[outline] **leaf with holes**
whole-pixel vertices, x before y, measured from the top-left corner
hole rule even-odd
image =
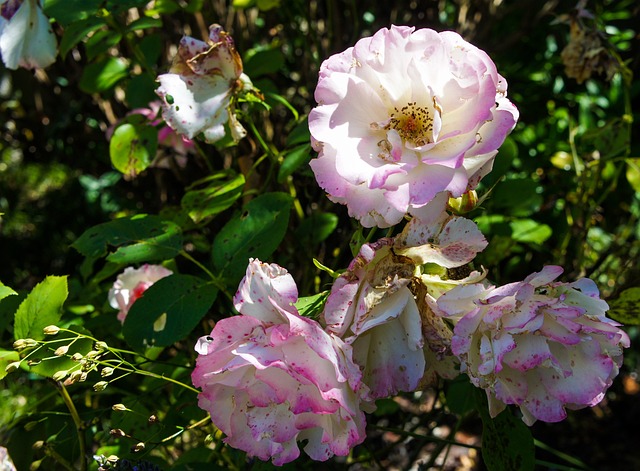
[[[482,455],[484,463],[489,471],[533,471],[535,463],[535,453],[533,437],[529,429],[520,419],[516,418],[508,408],[494,418],[490,417],[486,400],[486,395],[484,391],[477,389],[473,393],[476,399],[477,408],[483,423],[482,444]]]
[[[129,264],[144,262],[165,260],[175,257],[182,248],[183,239],[180,227],[173,222],[164,220],[160,217],[142,214],[120,219],[97,225],[84,232],[72,245],[79,252],[87,258],[85,264],[81,269],[83,276],[87,276],[91,269],[94,261],[101,257],[107,256],[107,260],[114,263]]]
[[[207,312],[217,297],[218,291],[216,287],[199,278],[187,275],[173,274],[156,282],[144,292],[141,298],[135,301],[128,313],[123,326],[123,334],[126,341],[135,349],[141,350],[147,347],[154,346],[165,347],[185,338],[195,327]]]

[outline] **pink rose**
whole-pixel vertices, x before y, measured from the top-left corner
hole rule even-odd
[[[282,465],[299,457],[298,441],[308,441],[303,450],[314,460],[324,461],[334,455],[344,456],[365,438],[365,417],[360,408],[361,373],[351,358],[351,348],[338,338],[323,331],[317,322],[300,316],[292,303],[297,300],[297,289],[291,276],[281,267],[251,260],[234,301],[241,315],[224,319],[217,323],[210,336],[201,338],[196,346],[199,355],[192,376],[193,385],[202,389],[199,398],[199,406],[210,413],[213,423],[227,435],[225,442],[263,460],[272,459],[275,465]]]
[[[115,309],[119,309],[117,319],[124,323],[127,314],[134,302],[141,297],[146,290],[157,281],[174,273],[160,265],[152,265],[146,264],[138,268],[128,267],[117,278],[113,286],[109,291],[108,298],[110,306]]]
[[[438,308],[448,317],[457,321],[452,340],[452,350],[461,360],[461,371],[466,372],[474,385],[486,390],[491,415],[496,416],[509,404],[516,404],[522,412],[524,422],[531,426],[535,421],[558,422],[566,417],[566,409],[578,409],[595,405],[601,401],[616,375],[622,362],[622,349],[629,346],[629,338],[619,325],[605,316],[608,306],[600,297],[594,281],[584,278],[572,283],[553,282],[562,272],[562,267],[546,266],[541,272],[532,274],[523,281],[496,288],[478,284],[455,288],[441,296],[437,302]]]
[[[481,178],[490,171],[498,148],[517,121],[518,111],[506,98],[507,83],[486,53],[465,41],[456,33],[392,26],[357,42],[355,46],[331,57],[322,64],[315,96],[318,106],[309,114],[309,128],[319,157],[310,163],[317,180],[332,201],[347,205],[350,216],[358,218],[363,226],[389,227],[401,221],[405,214],[420,215],[440,191],[457,197],[476,186]]]

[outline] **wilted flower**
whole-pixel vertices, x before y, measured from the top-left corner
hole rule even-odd
[[[425,361],[420,313],[412,293],[408,287],[416,267],[409,259],[395,257],[391,251],[393,240],[386,238],[373,243],[363,245],[345,273],[335,280],[323,313],[327,331],[344,338],[353,348],[354,361],[363,369],[363,381],[370,389],[371,398],[376,399],[396,394],[400,391],[410,391],[415,390],[425,371]]]
[[[572,283],[553,282],[563,272],[559,266],[547,266],[541,272],[532,274],[523,281],[496,288],[476,284],[452,289],[437,300],[438,307],[445,315],[459,319],[455,327],[451,350],[461,359],[461,371],[466,372],[474,385],[486,390],[491,415],[495,416],[509,404],[516,404],[522,412],[524,422],[531,426],[535,421],[558,422],[566,417],[566,409],[578,409],[594,405],[601,401],[622,363],[622,348],[629,347],[629,338],[616,322],[606,318],[607,303],[599,298],[599,293],[594,281],[584,278]]]
[[[263,460],[272,459],[274,464],[281,465],[299,457],[298,441],[307,441],[304,451],[315,460],[323,461],[334,455],[346,456],[352,447],[365,439],[365,419],[360,407],[358,392],[361,388],[361,373],[351,358],[351,349],[339,339],[327,333],[313,320],[301,317],[291,303],[297,300],[297,289],[291,276],[281,267],[251,260],[234,301],[241,315],[219,320],[210,336],[199,339],[196,349],[199,354],[192,377],[193,384],[202,389],[198,405],[210,413],[213,423],[227,435],[225,442]]]
[[[322,64],[315,96],[318,106],[309,114],[309,127],[319,157],[310,163],[317,180],[332,201],[347,205],[350,215],[359,219],[364,226],[388,227],[398,223],[406,213],[420,215],[439,192],[446,192],[456,197],[475,187],[480,179],[491,170],[497,150],[516,123],[519,113],[506,97],[507,83],[486,53],[466,42],[456,33],[393,26],[379,30],[374,36],[359,40],[355,46],[331,57]]]
[[[108,293],[108,297],[111,307],[120,310],[117,317],[123,324],[129,310],[135,301],[140,298],[149,287],[159,280],[172,274],[173,272],[159,265],[152,265],[146,264],[138,268],[128,267],[117,278],[113,286]]]
[[[35,68],[44,68],[55,62],[57,51],[57,41],[48,19],[43,13],[39,0],[0,0],[0,52],[5,66],[10,69],[16,69],[22,67],[30,69]]]
[[[436,373],[446,377],[456,374],[450,348],[451,329],[432,311],[435,301],[432,284],[438,283],[435,291],[441,292],[443,283],[450,283],[449,289],[460,283],[447,278],[447,269],[468,264],[488,244],[474,223],[462,217],[453,217],[444,212],[430,211],[423,219],[413,218],[395,239],[386,238],[364,245],[345,273],[335,280],[324,310],[326,329],[342,338],[353,347],[354,359],[363,371],[363,381],[370,389],[372,398],[382,398],[403,391],[414,391],[421,382],[433,382]],[[433,270],[443,272],[439,274],[430,274]]]
[[[237,142],[247,133],[234,115],[232,99],[238,91],[251,88],[251,81],[242,71],[242,61],[234,46],[233,39],[218,24],[210,27],[209,41],[205,42],[186,36],[182,38],[175,58],[169,72],[158,77],[159,87],[156,92],[162,98],[163,118],[171,128],[191,139],[200,133],[204,134],[205,140],[211,144],[225,137],[225,123],[229,127],[232,139]]]
[[[578,83],[582,83],[591,77],[593,73],[603,74],[607,80],[611,80],[613,76],[620,68],[618,62],[608,49],[604,37],[595,24],[589,28],[585,22],[593,23],[594,15],[584,8],[587,1],[580,0],[574,9],[568,17],[570,26],[570,40],[561,53],[561,58],[565,66],[565,72],[568,77],[575,79]]]

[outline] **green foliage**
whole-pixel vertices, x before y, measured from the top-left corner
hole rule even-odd
[[[111,161],[114,167],[123,174],[135,176],[142,172],[151,164],[156,152],[158,135],[156,130],[152,127],[144,124],[140,125],[125,123],[116,128],[110,141],[110,151]]]
[[[483,441],[482,452],[483,460],[489,471],[509,471],[513,470],[526,471],[533,471],[535,464],[535,454],[533,438],[529,429],[520,419],[515,417],[508,408],[492,419],[487,409],[485,395],[483,391],[478,390],[473,393],[476,399],[476,403],[483,425]]]
[[[195,223],[199,223],[206,219],[216,215],[224,211],[233,205],[241,196],[245,182],[244,176],[230,171],[221,171],[197,181],[192,184],[187,190],[181,201],[181,206],[193,220]]]
[[[36,285],[19,307],[15,314],[14,329],[14,339],[24,339],[29,338],[37,340],[44,338],[45,334],[43,332],[44,327],[51,325],[55,325],[60,319],[62,314],[62,307],[68,295],[67,276],[49,276],[40,283]]]
[[[165,347],[183,339],[190,333],[206,313],[216,299],[219,290],[212,285],[194,276],[174,274],[162,279],[157,282],[146,291],[144,296],[135,302],[128,314],[123,325],[123,334],[126,340],[133,348],[141,350],[145,348],[154,346]]]
[[[182,249],[183,238],[180,227],[174,223],[155,216],[141,214],[134,216],[122,218],[95,226],[84,233],[74,242],[73,247],[86,257],[85,269],[90,269],[94,261],[105,256],[107,260],[116,263],[136,263],[148,261],[160,261],[175,257]]]
[[[0,282],[0,300],[1,300],[8,296],[17,294],[14,290]]]
[[[231,286],[236,285],[244,275],[249,258],[256,258],[267,261],[282,241],[287,229],[292,202],[290,197],[283,193],[265,193],[246,204],[241,212],[236,214],[219,232],[214,240],[212,248],[212,260],[215,267],[227,277]]]
[[[640,325],[640,287],[632,287],[622,292],[619,297],[609,303],[610,307],[608,314],[611,318],[626,325]]]

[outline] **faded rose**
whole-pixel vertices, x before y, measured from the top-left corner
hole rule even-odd
[[[57,53],[57,41],[48,19],[43,12],[39,0],[0,0],[0,53],[5,66],[10,69],[16,69],[21,66],[28,69],[39,68],[44,68],[55,62]]]
[[[466,372],[474,385],[486,390],[491,415],[496,416],[509,404],[516,404],[522,412],[524,422],[531,426],[535,421],[558,422],[566,417],[566,409],[577,409],[597,405],[617,374],[622,361],[622,349],[629,346],[629,338],[619,325],[605,316],[608,306],[600,297],[594,281],[584,278],[572,283],[553,282],[563,272],[559,266],[546,266],[541,272],[532,274],[523,281],[496,288],[478,284],[455,288],[441,296],[437,302],[439,309],[447,316],[458,320],[452,340],[452,351],[461,359],[461,371]]]
[[[146,264],[138,268],[128,267],[117,278],[108,294],[108,299],[111,306],[115,309],[120,309],[117,318],[120,322],[124,323],[127,314],[134,302],[141,297],[146,290],[157,281],[172,274],[173,272],[160,265],[152,265]]]
[[[310,163],[317,180],[332,201],[347,205],[350,214],[366,226],[387,227],[399,223],[406,213],[419,216],[440,191],[457,197],[476,186],[480,179],[490,171],[498,148],[517,121],[518,111],[506,97],[507,83],[486,53],[465,41],[457,33],[394,26],[380,30],[373,36],[359,40],[355,46],[331,57],[322,64],[315,96],[318,106],[309,114],[309,127],[319,157]]]
[[[224,319],[217,323],[210,336],[201,338],[196,347],[199,354],[192,377],[193,384],[202,389],[199,398],[199,406],[210,413],[213,423],[225,433],[227,443],[263,460],[271,459],[276,466],[296,460],[299,455],[298,441],[308,441],[303,450],[314,460],[324,461],[334,455],[344,456],[365,438],[365,416],[360,409],[361,373],[351,358],[351,348],[338,338],[323,331],[317,322],[300,316],[292,303],[297,300],[297,289],[291,276],[281,267],[251,260],[234,300],[240,315]]]
[[[229,127],[233,140],[237,142],[247,134],[233,112],[233,96],[244,88],[251,88],[251,83],[248,77],[242,73],[242,61],[234,45],[233,38],[218,25],[211,25],[208,43],[187,36],[183,37],[169,72],[158,77],[159,87],[156,92],[162,98],[163,118],[172,129],[192,139],[202,132],[206,142],[213,143],[225,137],[225,124]]]

